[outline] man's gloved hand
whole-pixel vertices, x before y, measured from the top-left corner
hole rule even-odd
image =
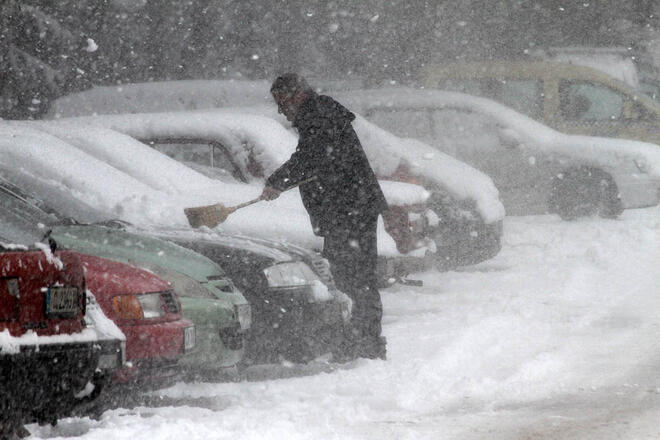
[[[282,192],[274,188],[266,186],[263,190],[261,197],[263,200],[267,200],[269,201],[278,198],[281,193]]]

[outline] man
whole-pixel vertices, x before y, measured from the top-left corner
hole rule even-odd
[[[300,184],[300,194],[316,234],[324,237],[323,255],[329,260],[332,272],[338,287],[352,298],[353,303],[352,324],[346,357],[385,358],[385,340],[381,335],[382,306],[376,280],[376,265],[377,259],[376,230],[378,215],[388,208],[380,187],[351,123],[356,116],[330,97],[316,94],[302,77],[292,72],[276,78],[270,90],[279,109],[299,132],[299,142],[293,155],[267,179],[262,195],[264,199],[271,200],[279,196],[280,192]]]

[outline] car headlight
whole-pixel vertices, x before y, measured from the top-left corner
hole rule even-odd
[[[263,270],[270,288],[289,288],[307,286],[311,286],[315,281],[320,280],[308,265],[301,261],[276,264]]]
[[[112,298],[112,303],[113,309],[119,319],[145,319],[162,317],[166,314],[160,297],[160,293],[149,293],[151,294],[129,295],[119,295]]]

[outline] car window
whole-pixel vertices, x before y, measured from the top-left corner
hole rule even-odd
[[[147,144],[157,150],[180,162],[184,163],[209,177],[218,179],[224,181],[230,181],[234,179],[244,182],[245,179],[244,175],[227,151],[221,144],[214,142],[169,143],[151,141]]]
[[[582,81],[571,81],[565,80],[560,82],[560,110],[562,118],[569,121],[603,121],[616,120],[621,118],[622,114],[624,98],[619,92],[609,87],[599,84]]]
[[[393,108],[373,108],[366,112],[367,118],[372,123],[401,137],[408,138],[413,138],[425,141],[429,141],[433,139],[433,134],[429,112],[425,109]]]

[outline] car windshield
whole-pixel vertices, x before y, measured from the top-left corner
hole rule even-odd
[[[31,175],[14,169],[0,168],[0,183],[7,194],[13,194],[15,198],[20,198],[26,205],[30,205],[31,209],[48,215],[46,225],[59,221],[69,223],[73,222],[90,223],[103,221],[112,219],[112,216],[92,207],[75,197],[67,191],[57,187],[52,186],[47,182],[43,182]]]
[[[14,242],[30,244],[42,239],[46,231],[46,226],[58,221],[57,217],[44,211],[22,194],[14,187],[6,182],[0,180],[0,230],[3,236]]]

